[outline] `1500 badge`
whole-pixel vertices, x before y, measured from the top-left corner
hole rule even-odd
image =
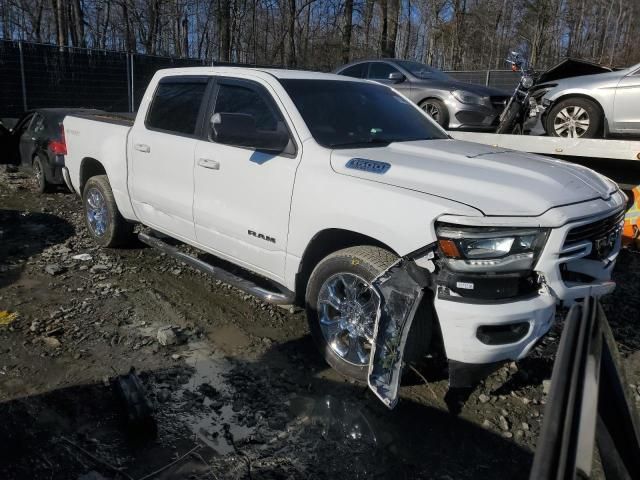
[[[383,174],[387,172],[391,166],[389,163],[373,160],[358,158],[352,158],[345,164],[346,168],[379,174]]]

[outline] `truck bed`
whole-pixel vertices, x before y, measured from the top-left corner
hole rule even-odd
[[[95,121],[115,124],[130,127],[133,125],[136,114],[135,112],[102,112],[98,113],[74,114],[69,116],[77,117]]]

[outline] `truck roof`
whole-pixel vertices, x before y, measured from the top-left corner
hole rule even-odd
[[[157,71],[165,76],[191,74],[214,75],[234,73],[241,74],[254,74],[259,72],[268,74],[279,79],[297,79],[322,80],[363,81],[359,79],[331,73],[324,73],[301,70],[295,70],[271,68],[260,68],[227,66],[215,66],[213,67],[191,67],[164,69]]]

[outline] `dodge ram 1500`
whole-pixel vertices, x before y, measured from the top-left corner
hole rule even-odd
[[[620,247],[620,232],[626,197],[612,181],[588,169],[553,159],[455,140],[403,95],[386,86],[348,77],[308,72],[224,67],[159,70],[148,87],[134,121],[114,114],[70,115],[64,121],[67,152],[63,177],[83,199],[87,228],[97,243],[108,248],[124,244],[132,237],[135,222],[149,228],[138,238],[269,302],[305,305],[312,336],[329,364],[344,375],[366,381],[389,406],[395,403],[398,375],[391,367],[441,342],[449,362],[451,384],[466,383],[470,369],[523,358],[550,328],[558,305],[568,306],[589,295],[600,296],[615,288],[610,276]],[[239,266],[248,274],[232,273],[181,250],[167,236]]]

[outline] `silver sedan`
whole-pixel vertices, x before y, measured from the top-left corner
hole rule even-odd
[[[357,61],[341,67],[335,73],[358,78],[364,78],[391,86],[417,104],[439,124],[447,129],[456,130],[495,131],[500,115],[509,97],[505,92],[489,87],[461,82],[434,68],[418,62],[394,59]]]
[[[544,127],[548,135],[560,137],[583,138],[595,138],[610,135],[608,134],[640,136],[640,64],[622,70],[563,79],[536,86],[536,92],[531,94],[539,103],[537,107]]]

